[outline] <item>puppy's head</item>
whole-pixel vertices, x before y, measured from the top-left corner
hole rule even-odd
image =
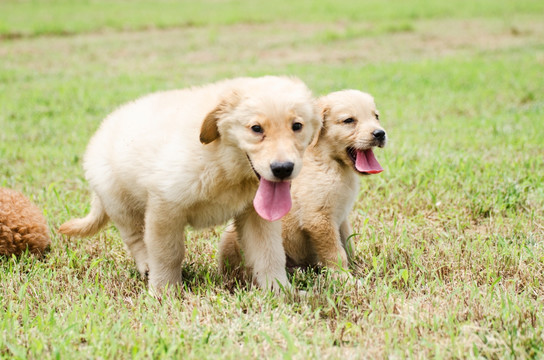
[[[303,153],[322,125],[315,102],[308,88],[299,80],[291,78],[266,76],[261,78],[248,79],[226,93],[218,106],[207,115],[201,130],[201,141],[206,144],[218,139],[225,145],[237,147],[247,156],[248,163],[261,182],[254,201],[255,209],[263,218],[273,221],[279,219],[288,212],[291,206],[290,193],[290,181],[298,175],[302,166]]]
[[[326,143],[333,157],[352,167],[361,174],[374,174],[384,171],[374,156],[372,148],[385,146],[387,139],[386,133],[379,121],[379,114],[372,96],[357,90],[344,90],[342,91],[334,92],[320,98],[318,102],[322,113],[323,121],[323,127],[318,141]]]

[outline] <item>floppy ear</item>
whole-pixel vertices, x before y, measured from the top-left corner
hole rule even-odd
[[[316,134],[310,144],[309,147],[314,147],[317,143],[319,139],[325,131],[325,120],[329,114],[330,110],[330,107],[323,101],[318,101],[317,107],[319,111],[319,115],[321,120],[321,125],[319,131],[316,132]]]
[[[215,109],[208,113],[201,127],[200,136],[200,141],[204,144],[208,144],[219,138],[219,134],[217,124],[220,114],[220,106],[218,105]]]
[[[202,124],[200,134],[200,141],[204,144],[208,144],[219,138],[220,134],[218,128],[218,122],[222,115],[233,109],[240,101],[240,97],[238,93],[234,90],[225,96],[224,96],[217,106],[211,111],[207,114]]]

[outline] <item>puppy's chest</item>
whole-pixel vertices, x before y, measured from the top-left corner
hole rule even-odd
[[[332,216],[336,221],[340,222],[348,216],[357,198],[359,190],[359,180],[357,176],[353,174],[343,174],[332,186],[326,194],[326,202],[331,210]]]
[[[237,215],[251,205],[256,191],[256,186],[251,183],[243,183],[236,186],[227,186],[219,187],[220,190],[205,200],[198,201],[191,206],[187,212],[187,220],[189,224],[195,228],[204,228],[217,225],[225,222]]]

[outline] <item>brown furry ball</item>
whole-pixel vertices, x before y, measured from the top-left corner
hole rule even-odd
[[[49,236],[49,231],[44,217],[39,209],[21,194],[13,190],[4,188],[0,188],[0,255],[21,255],[27,248],[30,253],[41,256],[48,250],[51,242]]]

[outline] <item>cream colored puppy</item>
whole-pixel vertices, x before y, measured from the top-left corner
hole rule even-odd
[[[155,93],[125,105],[107,117],[88,145],[84,161],[85,174],[93,193],[90,213],[85,218],[72,220],[62,225],[59,232],[67,235],[88,236],[96,232],[111,219],[120,231],[121,237],[134,257],[140,273],[149,276],[151,290],[161,290],[166,284],[177,285],[182,281],[181,266],[185,254],[184,229],[188,225],[198,229],[220,224],[234,217],[247,262],[254,270],[255,283],[264,288],[277,288],[288,285],[285,269],[285,256],[281,236],[281,223],[277,220],[287,213],[291,207],[290,182],[301,170],[303,153],[322,125],[309,89],[298,79],[272,76],[259,78],[238,78],[196,88]]]
[[[325,266],[348,269],[348,260],[346,250],[348,239],[352,232],[348,219],[349,214],[359,193],[359,174],[374,174],[384,171],[373,154],[372,148],[386,146],[386,134],[379,121],[379,115],[371,95],[355,90],[344,90],[329,94],[319,99],[323,120],[323,127],[315,145],[309,148],[305,155],[303,168],[299,176],[292,183],[293,206],[289,214],[282,219],[284,247],[288,258],[293,265],[312,265],[320,263]],[[237,240],[237,225],[232,223],[222,236],[219,254],[220,266],[224,271],[239,266],[242,260],[240,249]]]

